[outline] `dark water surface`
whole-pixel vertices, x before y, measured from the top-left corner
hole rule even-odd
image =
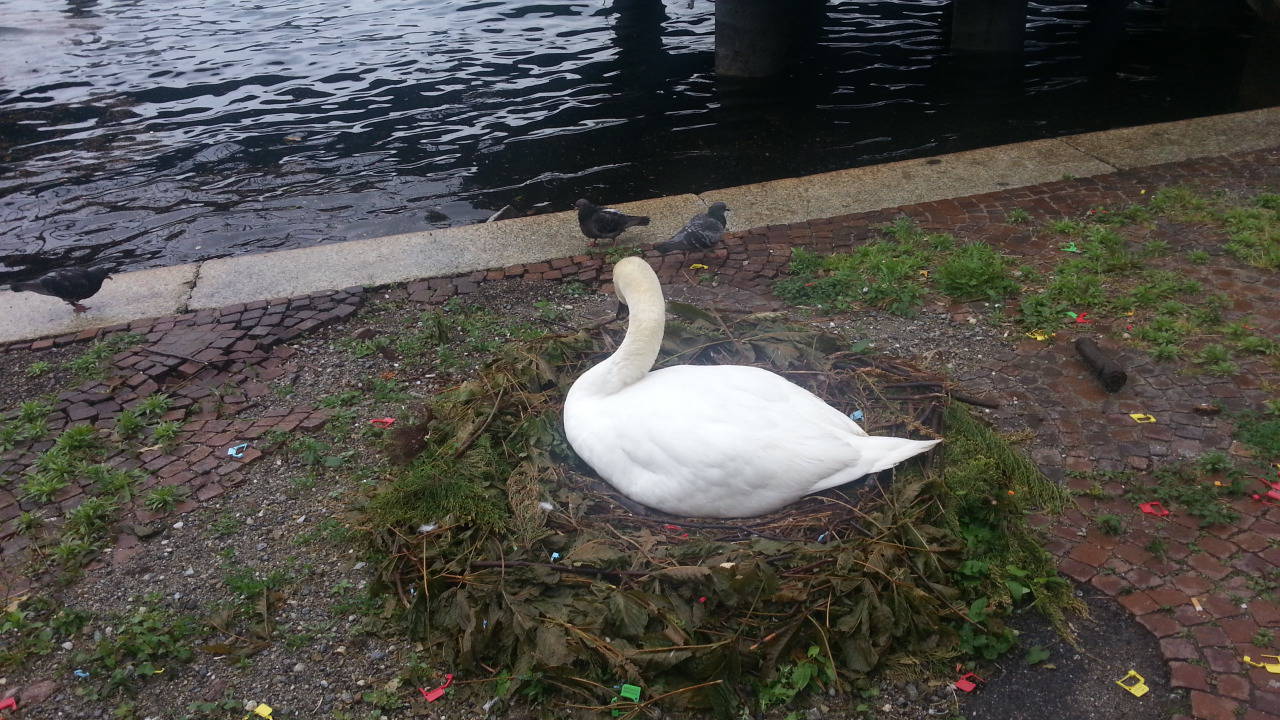
[[[717,81],[713,72],[713,6],[709,1],[603,0],[541,3],[528,0],[165,0],[0,0],[0,282],[24,279],[51,266],[104,259],[128,269],[476,222],[509,203],[524,212],[568,209],[579,195],[613,203],[1035,138],[1238,110],[1280,102],[1274,68],[1245,29],[1199,34],[1166,30],[1162,10],[1139,3],[1129,9],[1114,33],[1089,24],[1083,4],[1033,3],[1025,55],[1012,62],[965,60],[946,52],[944,0],[832,2],[807,60],[786,83],[746,89]]]

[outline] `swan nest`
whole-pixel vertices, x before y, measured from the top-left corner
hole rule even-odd
[[[1065,629],[1064,613],[1079,607],[1024,517],[1034,509],[1060,509],[1066,497],[1001,437],[950,400],[948,383],[902,360],[853,352],[843,339],[769,313],[730,319],[673,302],[659,364],[756,364],[783,374],[849,414],[860,410],[868,433],[947,440],[925,460],[811,497],[767,516],[730,521],[641,514],[574,457],[563,437],[558,414],[564,393],[577,375],[615,347],[621,331],[606,326],[516,343],[474,379],[439,396],[390,437],[388,450],[400,468],[373,491],[363,512],[369,540],[381,556],[378,589],[387,595],[388,616],[400,617],[430,657],[461,677],[494,681],[475,690],[508,699],[518,692],[571,707],[641,715],[655,708],[735,714],[742,705],[767,709],[814,685],[847,689],[865,684],[873,671],[926,678],[963,655],[993,658],[1016,641],[1000,619],[1016,607],[1034,605]],[[643,687],[640,701],[617,698],[620,682]]]

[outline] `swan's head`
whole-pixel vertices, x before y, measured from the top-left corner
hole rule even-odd
[[[649,264],[640,257],[632,256],[618,260],[613,269],[613,281],[615,293],[619,301],[618,318],[624,317],[631,305],[640,303],[664,307],[660,284],[656,274]]]

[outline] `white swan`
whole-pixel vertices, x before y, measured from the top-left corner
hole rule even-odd
[[[774,511],[803,497],[891,467],[941,442],[870,436],[852,420],[805,389],[770,371],[748,366],[674,366],[650,372],[659,351],[666,320],[662,290],[655,272],[640,258],[628,256],[614,266],[613,280],[619,300],[629,305],[630,317],[625,339],[611,356],[585,372],[570,388],[563,408],[566,437],[578,455],[620,492],[638,503],[679,516],[749,517]]]

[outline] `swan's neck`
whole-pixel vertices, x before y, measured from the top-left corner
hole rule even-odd
[[[623,342],[611,356],[584,374],[582,379],[586,380],[594,393],[604,395],[615,393],[643,378],[652,369],[662,342],[665,325],[665,306],[660,287],[655,283],[651,291],[646,287],[644,292],[629,291],[627,299],[630,312],[628,326]]]

